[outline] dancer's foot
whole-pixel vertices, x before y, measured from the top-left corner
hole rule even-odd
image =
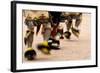
[[[73,34],[77,37],[79,37],[80,31],[79,30],[72,27],[71,29]]]
[[[28,48],[24,54],[24,57],[28,60],[34,60],[36,56],[36,53],[34,49],[32,48]]]
[[[44,42],[39,44],[38,43],[37,49],[41,51],[42,53],[46,54],[50,54],[50,48],[47,41]]]
[[[64,34],[66,38],[66,39],[70,39],[71,33],[72,32],[66,31]]]

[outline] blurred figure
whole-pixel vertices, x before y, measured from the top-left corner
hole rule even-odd
[[[25,20],[25,24],[27,27],[27,29],[26,34],[24,39],[25,43],[27,46],[28,47],[32,47],[33,40],[34,30],[34,26],[32,17],[28,15]]]
[[[40,15],[39,20],[42,26],[42,32],[41,32],[43,36],[43,40],[46,41],[50,38],[51,30],[51,25],[49,21],[49,18],[47,17],[43,14],[41,14],[41,17]]]
[[[78,28],[82,20],[82,13],[69,13],[67,16],[65,13],[65,15],[67,18],[66,27],[67,25],[67,31],[65,33],[65,37],[68,39],[70,39],[71,34],[70,29],[71,29],[73,34],[77,37],[79,37],[80,32]],[[73,24],[73,22],[74,22],[74,23]]]
[[[61,12],[50,12],[52,11],[48,12],[49,13],[49,17],[48,22],[45,22],[46,18],[47,19],[43,14],[40,16],[40,20],[41,19],[43,23],[41,24],[43,25],[42,30],[43,37],[44,41],[42,43],[38,44],[37,49],[38,47],[38,51],[39,50],[45,54],[50,54],[50,52],[52,49],[56,50],[61,49],[59,47],[60,43],[58,38],[57,40],[57,34],[58,26],[60,22],[60,18]]]
[[[50,11],[49,14],[51,25],[52,26],[51,37],[52,38],[56,39],[55,36],[56,38],[58,28],[60,21],[60,17],[62,12],[56,12]]]
[[[35,51],[32,47],[33,40],[34,32],[34,26],[32,17],[29,15],[28,15],[25,20],[25,24],[27,27],[26,34],[24,38],[24,42],[27,47],[25,53],[24,52],[24,57],[28,60],[34,60],[36,56],[36,52]]]

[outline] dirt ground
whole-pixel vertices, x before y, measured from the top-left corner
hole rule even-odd
[[[37,37],[35,34],[34,37],[33,47],[37,54],[36,59],[37,60],[33,60],[33,62],[35,61],[39,61],[37,62],[42,61],[62,61],[67,60],[65,61],[72,60],[81,60],[90,59],[91,57],[91,22],[90,24],[91,20],[91,14],[84,13],[82,18],[82,22],[80,26],[80,34],[79,38],[75,37],[72,33],[71,38],[72,39],[68,40],[66,39],[60,40],[60,45],[61,49],[59,50],[53,50],[51,51],[51,55],[46,55],[42,53],[38,50],[37,50],[36,46],[38,42],[39,43],[43,41],[43,40],[41,33],[41,29]],[[25,32],[27,28],[24,23],[23,26],[23,36],[25,36]],[[23,42],[23,52],[24,52],[26,48]],[[64,30],[66,29],[65,26],[65,24],[64,23],[60,23],[63,24]],[[23,61],[25,62],[27,61],[23,56]],[[24,17],[23,20],[24,22]],[[36,31],[36,28],[35,29]]]

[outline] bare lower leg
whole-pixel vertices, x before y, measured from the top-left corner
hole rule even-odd
[[[78,28],[81,22],[80,18],[79,20],[78,18],[75,23],[75,27]]]
[[[71,29],[72,21],[68,21],[68,24],[66,24],[67,26],[67,31],[69,31]]]
[[[32,47],[33,39],[33,35],[32,32],[29,36],[28,41],[28,47]]]

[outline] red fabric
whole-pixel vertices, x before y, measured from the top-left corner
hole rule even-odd
[[[56,36],[57,32],[57,27],[54,27],[52,31],[51,32],[51,37],[55,38],[54,37]]]

